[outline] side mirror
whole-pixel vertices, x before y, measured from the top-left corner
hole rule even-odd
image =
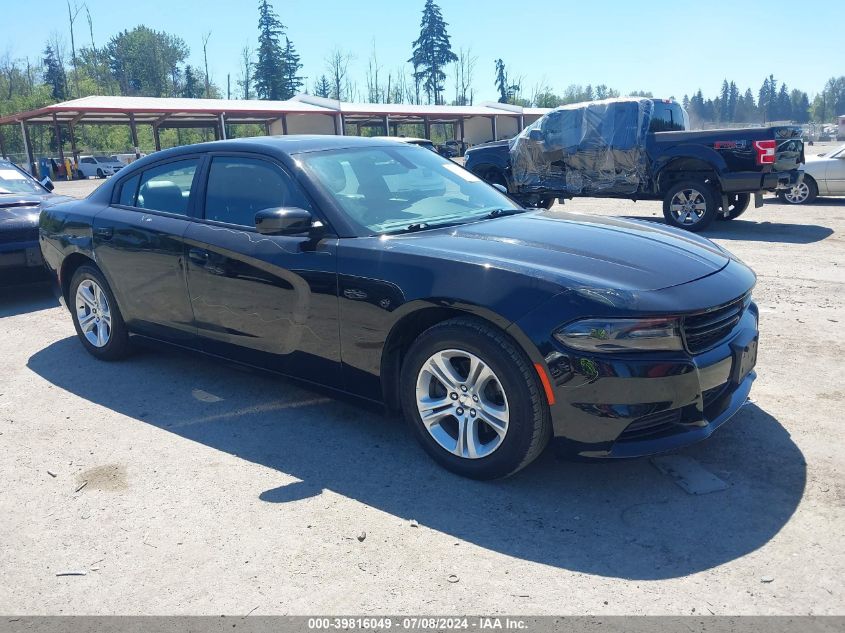
[[[255,225],[258,232],[264,235],[300,235],[310,232],[312,227],[312,215],[304,209],[293,207],[280,207],[261,210],[255,216]]]
[[[49,191],[53,191],[55,187],[53,183],[49,177],[45,177],[44,179],[40,181],[40,183],[43,187]]]
[[[536,128],[529,131],[528,138],[533,141],[544,141],[544,135],[542,130]]]
[[[502,193],[506,195],[508,194],[508,191],[506,187],[501,184],[497,183],[493,183],[492,186]]]

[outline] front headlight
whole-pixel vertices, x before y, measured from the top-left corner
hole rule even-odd
[[[678,351],[683,350],[679,318],[664,318],[632,319],[586,319],[569,324],[554,333],[555,338],[566,346],[580,350],[594,352],[669,351]]]

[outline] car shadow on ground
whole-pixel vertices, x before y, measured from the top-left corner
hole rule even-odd
[[[790,224],[738,218],[730,221],[715,221],[705,230],[698,234],[704,237],[714,239],[738,240],[753,242],[776,242],[796,244],[808,244],[821,241],[833,235],[833,229],[823,226],[811,224]],[[661,218],[650,216],[639,216],[625,215],[630,219],[649,221],[666,225],[665,221]]]
[[[53,284],[48,281],[38,281],[30,283],[14,283],[0,277],[0,318],[49,309],[60,305]]]
[[[708,441],[683,451],[730,485],[726,490],[701,496],[689,495],[645,460],[593,463],[559,461],[549,450],[535,464],[508,480],[484,483],[462,479],[439,468],[423,453],[400,422],[261,372],[242,371],[179,351],[140,351],[123,363],[101,363],[87,356],[76,339],[67,337],[34,354],[28,362],[29,369],[64,390],[143,423],[292,476],[300,481],[268,490],[243,489],[242,493],[275,504],[290,504],[330,490],[393,515],[503,554],[578,572],[630,579],[660,579],[681,577],[732,561],[765,545],[787,523],[801,500],[807,478],[803,455],[778,420],[756,405],[746,406]],[[196,389],[220,399],[196,397]]]

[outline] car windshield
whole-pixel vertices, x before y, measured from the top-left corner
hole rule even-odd
[[[311,175],[360,229],[363,234],[379,234],[426,229],[478,220],[489,215],[518,212],[522,209],[503,194],[453,162],[421,147],[372,147],[303,154],[297,157]]]
[[[35,181],[16,167],[12,165],[0,163],[0,194],[41,194],[45,193],[44,189]]]

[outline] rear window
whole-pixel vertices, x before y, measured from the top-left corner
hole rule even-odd
[[[686,131],[689,127],[689,122],[687,114],[680,104],[673,102],[668,102],[655,100],[651,119],[650,128],[650,132]]]

